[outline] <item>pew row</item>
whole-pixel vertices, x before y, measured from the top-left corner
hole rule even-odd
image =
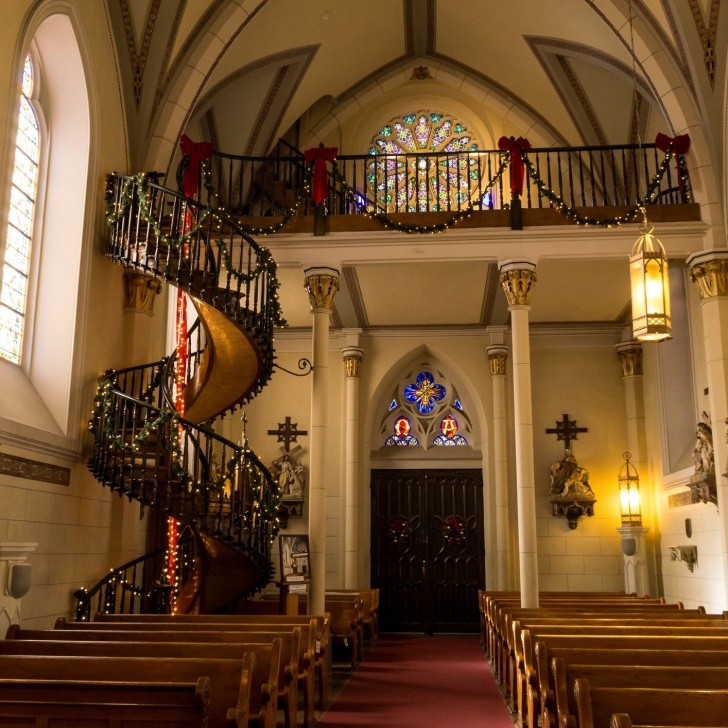
[[[588,680],[577,677],[574,688],[577,711],[577,728],[610,728],[613,714],[628,714],[632,722],[646,726],[671,726],[711,728],[728,726],[728,690],[714,690],[669,688],[607,687],[591,687]]]
[[[328,700],[328,675],[330,644],[330,615],[326,613],[322,615],[113,615],[97,614],[92,622],[69,622],[64,618],[59,618],[55,624],[55,629],[70,630],[122,630],[177,629],[190,631],[230,631],[249,630],[255,628],[270,631],[287,627],[301,626],[305,633],[314,619],[315,629],[313,660],[313,667],[318,685],[317,697],[319,709],[324,710]]]
[[[300,628],[285,636],[250,633],[246,642],[192,642],[176,641],[187,637],[176,633],[167,633],[175,641],[134,641],[139,634],[135,632],[113,632],[116,640],[96,639],[92,641],[36,639],[6,639],[0,643],[0,655],[56,655],[80,657],[154,657],[235,660],[249,654],[254,655],[256,668],[251,671],[249,713],[253,715],[260,712],[260,699],[262,688],[257,681],[270,679],[272,670],[271,649],[276,640],[280,641],[280,656],[287,652],[287,665],[282,658],[279,662],[277,690],[283,706],[285,728],[294,728],[297,724],[298,695],[297,691],[298,677],[297,657],[291,657],[292,649],[299,650]],[[288,646],[287,650],[282,649],[287,640]]]
[[[244,658],[239,659],[110,657],[91,657],[44,655],[35,656],[7,655],[0,657],[0,681],[50,680],[55,681],[115,681],[121,676],[131,676],[133,680],[145,683],[197,682],[200,677],[208,677],[210,682],[210,697],[207,710],[208,728],[226,728],[231,725],[237,728],[247,728],[251,719],[257,718],[259,728],[276,728],[277,666],[273,681],[263,685],[260,691],[261,701],[259,710],[254,714],[251,707],[254,703],[251,689],[252,675],[257,668],[254,654],[249,654]]]
[[[201,676],[194,682],[156,682],[152,683],[96,680],[0,679],[0,725],[18,728],[53,728],[57,726],[72,726],[76,728],[204,728],[208,725],[207,712],[210,699],[210,679]]]

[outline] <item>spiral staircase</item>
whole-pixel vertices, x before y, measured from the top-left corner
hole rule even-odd
[[[134,272],[148,276],[152,285],[168,284],[185,293],[198,316],[178,354],[158,361],[121,370],[110,370],[100,377],[90,428],[95,443],[88,466],[94,477],[111,490],[176,519],[193,538],[192,563],[184,568],[191,573],[181,587],[177,576],[174,612],[201,613],[230,610],[238,600],[264,587],[272,576],[270,550],[277,528],[278,493],[267,469],[243,442],[235,444],[216,433],[215,425],[261,391],[271,375],[274,362],[273,327],[283,324],[278,303],[276,266],[269,253],[224,214],[162,186],[154,175],[110,176],[107,185],[107,217],[111,230],[106,256]],[[91,603],[82,590],[76,618],[88,618]],[[109,612],[116,607],[105,598]]]

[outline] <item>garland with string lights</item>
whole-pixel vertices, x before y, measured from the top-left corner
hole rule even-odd
[[[391,220],[386,213],[377,213],[367,209],[366,205],[375,204],[368,201],[364,203],[361,202],[360,194],[346,182],[339,172],[336,162],[334,160],[332,175],[341,185],[348,198],[348,202],[354,205],[359,211],[363,215],[382,224],[385,228],[394,229],[409,234],[432,234],[444,231],[455,225],[461,220],[469,217],[476,210],[472,202],[464,209],[457,211],[447,222],[430,225],[414,225]],[[501,155],[501,162],[497,171],[487,184],[482,190],[483,195],[489,192],[502,177],[510,161],[510,153],[506,152]]]
[[[547,186],[539,176],[535,168],[526,155],[522,153],[522,158],[529,177],[535,182],[540,196],[544,197],[549,200],[557,211],[564,215],[577,225],[584,225],[599,226],[608,228],[633,221],[646,205],[653,204],[659,191],[659,186],[662,179],[674,154],[671,147],[666,153],[665,158],[659,166],[647,188],[645,195],[634,208],[623,215],[612,218],[599,219],[592,217],[586,217],[578,213],[575,207],[571,207],[566,204],[563,198]]]

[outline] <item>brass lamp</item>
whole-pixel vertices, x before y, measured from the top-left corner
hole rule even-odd
[[[653,227],[647,220],[646,210],[642,207],[643,221],[640,227],[641,234],[634,245],[630,259],[631,294],[632,306],[633,336],[640,341],[660,341],[671,338],[671,322],[668,266],[668,262],[663,246],[657,237],[652,235]]]
[[[621,514],[622,526],[642,526],[642,520],[639,487],[639,476],[635,468],[630,462],[631,453],[625,451],[624,456],[625,462],[621,469],[618,477],[620,497]]]

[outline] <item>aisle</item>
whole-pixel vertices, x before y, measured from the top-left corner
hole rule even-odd
[[[385,636],[367,656],[318,723],[321,728],[492,728],[513,728],[513,723],[484,656],[476,636]]]

